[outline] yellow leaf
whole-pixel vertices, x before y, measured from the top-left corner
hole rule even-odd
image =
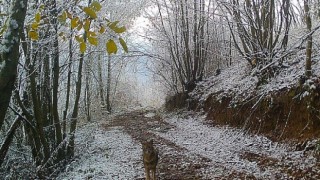
[[[40,12],[37,12],[35,15],[35,20],[38,24],[39,23],[41,19],[41,15]]]
[[[101,34],[105,32],[105,27],[101,26],[100,27],[99,33],[101,33]]]
[[[126,28],[124,26],[119,28],[117,26],[114,30],[114,31],[119,34],[125,32],[126,30]]]
[[[39,23],[38,22],[34,22],[31,24],[31,28],[36,31],[38,29]]]
[[[78,26],[79,17],[74,17],[76,18],[72,18],[71,21],[71,28],[73,29]]]
[[[113,53],[116,54],[117,52],[117,47],[114,41],[110,39],[106,44],[106,48],[109,55]]]
[[[78,24],[77,30],[80,31],[81,30],[83,26],[81,21],[79,21]]]
[[[119,22],[120,21],[114,21],[116,22],[112,22],[108,23],[109,28],[113,29],[116,28],[116,27]]]
[[[69,17],[67,18],[72,19],[72,17],[71,13],[67,12],[69,11],[64,11],[66,12],[66,17]]]
[[[60,23],[64,24],[66,22],[67,14],[64,10],[61,15],[58,16],[58,19]]]
[[[79,43],[83,43],[84,41],[84,39],[83,38],[79,36],[75,36],[75,38]]]
[[[83,53],[86,51],[86,44],[87,43],[83,42],[81,43],[80,44],[80,52]]]
[[[62,38],[63,41],[67,40],[66,39],[66,35],[65,37],[64,32],[61,32],[57,35]]]
[[[88,36],[97,36],[95,32],[89,31],[87,31]]]
[[[32,41],[33,40],[34,41],[39,39],[38,33],[35,31],[31,30],[31,32],[30,30],[28,34]]]
[[[95,12],[92,8],[88,7],[84,7],[83,10],[90,18],[95,19],[97,18],[97,16]]]
[[[45,6],[43,3],[39,8],[42,10],[46,7]]]
[[[83,27],[85,31],[89,31],[90,27],[90,20],[88,19],[86,19],[84,24]]]
[[[123,26],[119,28],[117,25],[118,25],[119,21],[116,21],[108,24],[109,28],[113,30],[115,32],[119,34],[125,32],[126,30],[127,29]]]
[[[93,37],[88,37],[88,39],[89,43],[95,46],[99,45],[98,44],[98,42],[97,38]]]
[[[91,8],[95,10],[96,11],[100,11],[102,7],[99,2],[95,1],[91,3]]]
[[[128,48],[126,42],[121,38],[119,38],[119,41],[123,49],[127,54],[128,52]]]

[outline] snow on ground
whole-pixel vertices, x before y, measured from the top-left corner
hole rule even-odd
[[[165,133],[156,133],[161,137],[169,140],[189,150],[190,155],[198,154],[206,157],[212,160],[212,165],[221,165],[232,171],[242,172],[253,175],[257,178],[270,179],[276,179],[280,177],[291,178],[284,174],[280,170],[274,167],[260,168],[256,161],[250,161],[242,158],[243,153],[247,152],[280,160],[285,158],[290,159],[288,163],[292,163],[303,168],[316,166],[316,159],[312,156],[304,158],[303,156],[303,152],[290,152],[286,146],[281,144],[275,143],[263,136],[251,135],[245,135],[242,131],[226,127],[213,127],[203,124],[204,117],[197,116],[196,118],[191,116],[184,118],[174,116],[166,119],[167,122],[177,127]]]
[[[169,141],[186,150],[185,155],[190,158],[195,157],[203,157],[209,159],[209,166],[201,169],[201,177],[207,179],[215,179],[220,177],[224,177],[225,173],[239,172],[247,175],[251,175],[259,179],[288,179],[292,178],[282,167],[289,169],[293,167],[300,170],[311,169],[316,166],[317,160],[311,154],[306,156],[303,151],[291,151],[288,145],[273,142],[265,137],[261,136],[245,134],[242,130],[239,130],[228,127],[214,127],[205,124],[204,120],[205,116],[192,114],[185,111],[182,115],[172,114],[166,116],[164,120],[172,126],[168,131],[162,131],[148,130],[158,136]],[[57,179],[110,179],[114,180],[133,179],[143,179],[144,173],[141,157],[142,152],[140,143],[134,140],[125,132],[123,127],[118,126],[105,128],[101,125],[107,122],[91,122],[79,128],[76,137],[76,157],[74,161],[68,165],[65,172],[61,173]],[[274,163],[271,165],[267,163],[263,165],[256,159],[245,158],[246,153],[255,157],[264,157]],[[165,146],[161,153],[180,153],[174,150],[169,146]],[[144,116],[152,116],[152,113],[148,113]],[[160,154],[160,164],[161,158],[166,154]],[[314,170],[320,174],[320,170]],[[159,172],[160,175],[167,172]]]
[[[122,127],[116,127],[106,130],[101,127],[101,123],[95,122],[96,123],[91,123],[81,127],[76,136],[76,148],[77,146],[76,159],[67,167],[66,172],[59,175],[58,179],[109,179],[107,180],[116,179],[134,179],[138,177],[143,177],[143,166],[141,160],[141,146],[134,143],[130,136],[123,131]]]

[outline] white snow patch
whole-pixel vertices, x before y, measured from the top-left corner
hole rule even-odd
[[[0,62],[0,73],[3,67],[4,67],[6,62],[5,61],[1,61],[3,62]]]
[[[316,90],[316,87],[313,83],[310,87],[311,90]]]
[[[302,98],[304,98],[310,95],[311,94],[307,91],[306,91],[302,94]]]
[[[2,44],[0,46],[0,52],[7,53],[9,53],[11,49],[11,46],[7,45],[9,46],[6,46]]]
[[[20,4],[21,8],[25,8],[25,6],[24,1],[20,1]]]
[[[145,117],[150,118],[156,116],[156,114],[151,112],[146,114],[145,113]]]
[[[59,175],[58,179],[135,179],[138,177],[143,177],[143,171],[144,173],[141,157],[142,150],[140,146],[134,143],[130,136],[124,132],[120,127],[111,128],[106,130],[100,128],[101,124],[96,123],[94,124],[90,124],[82,127],[78,134],[76,134],[76,146],[78,150],[76,154],[76,158],[67,168],[66,172]]]
[[[15,19],[11,19],[10,24],[13,29],[17,29],[19,27],[17,21]]]

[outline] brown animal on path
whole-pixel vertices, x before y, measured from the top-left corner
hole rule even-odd
[[[158,161],[159,157],[158,156],[158,151],[154,148],[153,144],[153,140],[149,140],[151,141],[142,142],[143,156],[143,162],[145,170],[146,178],[146,180],[150,180],[150,171],[151,173],[152,180],[156,180],[156,168]]]

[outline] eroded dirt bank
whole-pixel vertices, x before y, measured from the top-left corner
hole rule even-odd
[[[317,84],[317,89],[305,96],[306,91],[300,88],[284,89],[280,91],[274,92],[251,95],[242,99],[244,101],[235,100],[231,96],[225,95],[221,98],[216,98],[221,94],[213,94],[203,101],[193,101],[192,108],[195,110],[203,109],[207,114],[207,120],[213,124],[228,125],[239,128],[242,128],[254,134],[262,134],[276,141],[284,141],[303,142],[312,139],[316,139],[320,137],[320,115],[319,111],[320,107],[320,99],[319,94],[320,90]]]

